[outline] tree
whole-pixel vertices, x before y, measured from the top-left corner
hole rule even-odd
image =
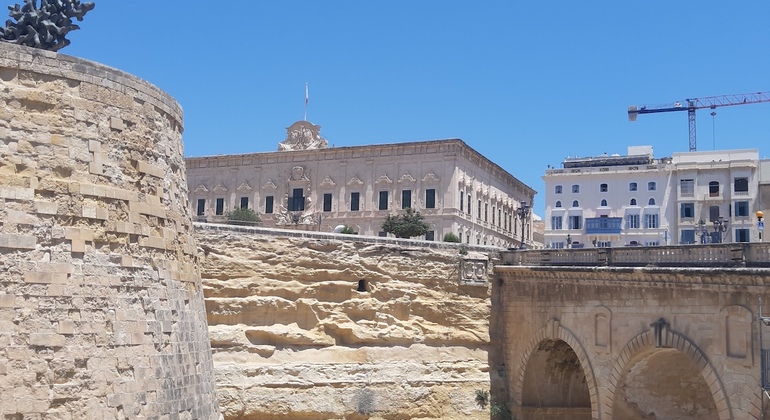
[[[346,225],[344,225],[344,228],[340,230],[340,233],[343,234],[357,234],[357,233],[353,227]]]
[[[238,208],[227,213],[226,216],[228,224],[243,225],[256,225],[261,222],[260,216],[253,210],[249,208]]]
[[[419,211],[415,211],[411,208],[406,208],[403,214],[399,215],[388,215],[386,219],[382,224],[382,228],[385,232],[394,234],[398,238],[408,238],[425,235],[430,229],[430,225],[426,222]]]

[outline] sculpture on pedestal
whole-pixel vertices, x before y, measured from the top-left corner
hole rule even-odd
[[[94,2],[82,3],[78,0],[41,0],[40,7],[37,7],[37,0],[25,0],[23,7],[17,4],[8,7],[10,11],[9,15],[14,20],[7,20],[4,28],[0,27],[0,40],[41,49],[57,51],[71,43],[65,37],[70,31],[80,29],[78,25],[73,23],[73,18],[82,21],[85,14],[94,8]]]

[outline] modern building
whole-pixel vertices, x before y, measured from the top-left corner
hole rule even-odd
[[[671,157],[656,159],[651,146],[629,147],[627,156],[611,155],[583,158],[566,158],[559,169],[548,169],[544,177],[546,195],[545,246],[549,248],[562,248],[675,245],[682,244],[759,241],[760,234],[755,213],[763,208],[759,198],[761,166],[766,164],[760,160],[757,149],[673,153]]]
[[[385,235],[380,226],[387,216],[411,208],[420,211],[432,228],[423,239],[441,241],[446,233],[454,233],[464,243],[516,248],[523,242],[532,247],[532,205],[536,192],[459,139],[330,148],[327,141],[320,136],[320,127],[306,121],[298,121],[287,128],[287,136],[275,152],[186,158],[189,198],[199,220],[213,222],[224,221],[228,212],[239,207],[251,208],[260,214],[263,226],[331,232],[344,225],[363,235]]]

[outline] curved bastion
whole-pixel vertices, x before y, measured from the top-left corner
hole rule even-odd
[[[114,419],[133,418],[219,419],[206,317],[188,201],[181,135],[183,128],[181,107],[170,96],[141,79],[99,64],[42,50],[0,43],[0,272],[0,418]]]

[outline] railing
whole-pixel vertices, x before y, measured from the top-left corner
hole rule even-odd
[[[502,261],[504,265],[545,266],[605,266],[638,267],[649,266],[674,267],[770,267],[770,243],[729,243],[721,244],[645,247],[568,249],[509,251],[502,253]]]

